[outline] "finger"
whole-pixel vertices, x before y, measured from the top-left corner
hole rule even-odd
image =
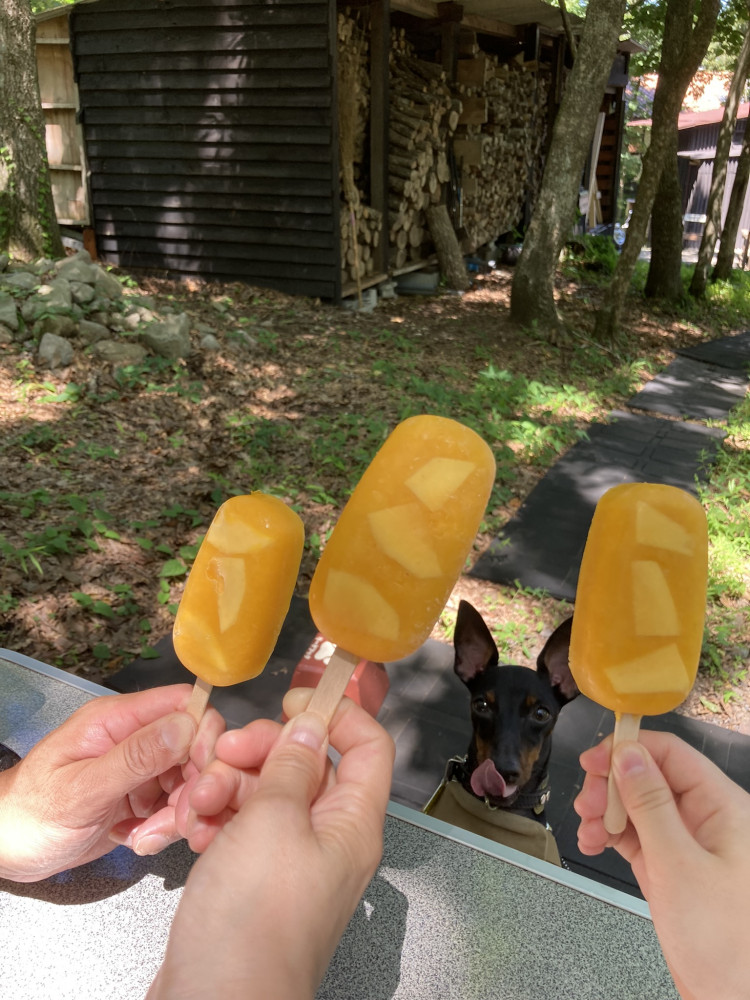
[[[214,759],[217,740],[226,731],[226,723],[224,719],[216,709],[209,707],[200,720],[197,733],[190,749],[190,759],[200,771],[204,768]]]
[[[85,725],[85,737],[93,741],[108,740],[109,744],[118,744],[134,732],[172,713],[185,711],[192,689],[188,684],[177,684],[126,694],[120,694],[94,699],[75,713],[73,718],[78,717]],[[99,747],[98,753],[104,752],[108,747]]]
[[[679,865],[682,871],[697,848],[696,842],[688,832],[678,810],[672,790],[650,753],[640,742],[625,741],[613,749],[612,768],[617,787],[630,820],[637,833],[647,863],[656,863],[668,871],[676,858],[680,858]]]
[[[590,774],[586,774],[582,789],[574,801],[573,806],[576,813],[584,820],[602,818],[606,809],[608,794],[606,777]]]
[[[582,768],[589,774],[607,777],[609,773],[611,761],[611,754],[613,738],[612,733],[597,745],[588,749],[581,753],[579,760]]]
[[[174,807],[166,806],[145,819],[125,821],[114,826],[108,836],[116,843],[130,847],[138,856],[149,856],[159,853],[167,847],[181,839],[181,835],[177,831],[175,824]]]
[[[201,816],[191,813],[189,819],[186,836],[190,849],[197,853],[203,853],[213,841],[216,836],[224,826],[236,817],[237,813],[230,808],[215,816]]]
[[[365,801],[373,815],[384,814],[390,794],[395,747],[392,739],[385,729],[365,710],[346,697],[340,705],[331,723],[330,734],[331,745],[342,755],[336,774],[337,783],[361,787],[365,793]]]
[[[173,713],[138,730],[110,749],[102,756],[87,761],[81,777],[90,786],[95,787],[100,800],[115,802],[145,783],[187,759],[196,728],[194,720],[185,713]]]
[[[212,763],[200,776],[190,792],[189,801],[191,812],[205,816],[216,815],[228,807],[238,811],[241,805],[258,786],[258,771],[247,772],[223,763],[218,760]]]
[[[261,767],[284,727],[277,723],[264,719],[254,721],[242,729],[228,731],[217,739],[215,751],[217,758],[234,767],[248,769]]]
[[[283,711],[289,720],[306,711],[314,692],[314,688],[296,687],[288,690],[283,699]]]
[[[283,798],[290,806],[304,809],[304,816],[309,816],[309,807],[321,784],[324,774],[328,741],[328,730],[321,718],[314,713],[304,712],[285,725],[271,750],[261,771],[258,789],[254,799],[261,795]]]
[[[163,785],[171,783],[171,777],[166,782],[162,782],[162,776],[157,776],[145,782],[129,793],[128,800],[134,816],[144,818],[150,815],[166,801],[169,793]],[[171,775],[175,773],[179,774],[179,768],[173,768],[166,774]]]

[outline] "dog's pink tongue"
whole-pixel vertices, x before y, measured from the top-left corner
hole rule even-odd
[[[487,795],[498,798],[502,798],[511,793],[514,789],[510,790],[506,787],[506,783],[502,776],[497,770],[493,762],[487,759],[472,772],[470,782],[473,792],[480,797]]]

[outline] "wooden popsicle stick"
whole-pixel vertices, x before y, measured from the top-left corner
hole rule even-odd
[[[199,724],[205,712],[212,690],[213,686],[199,678],[197,678],[187,706],[186,710],[195,720],[197,725]]]
[[[614,779],[611,768],[608,779],[608,799],[603,821],[606,831],[611,834],[619,834],[626,828],[628,818]],[[623,741],[637,741],[642,716],[625,713],[616,713],[614,731],[613,748]]]
[[[324,719],[326,726],[330,725],[331,720],[342,698],[356,666],[361,658],[337,646],[336,646],[315,690],[307,710],[314,712]]]

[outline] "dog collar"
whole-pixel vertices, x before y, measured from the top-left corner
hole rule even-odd
[[[533,792],[520,795],[513,801],[511,809],[530,809],[537,816],[542,814],[551,796],[551,790],[549,786],[549,777],[545,776],[538,788]],[[451,757],[447,763],[443,782],[458,781],[465,787],[469,787],[469,781],[470,777],[466,767],[467,755]],[[489,798],[486,794],[483,799],[488,810],[499,810],[507,807],[492,804]]]

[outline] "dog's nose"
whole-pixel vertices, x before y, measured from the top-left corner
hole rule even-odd
[[[499,771],[507,785],[516,785],[519,783],[520,775],[520,771],[516,769],[503,768],[499,768]]]

